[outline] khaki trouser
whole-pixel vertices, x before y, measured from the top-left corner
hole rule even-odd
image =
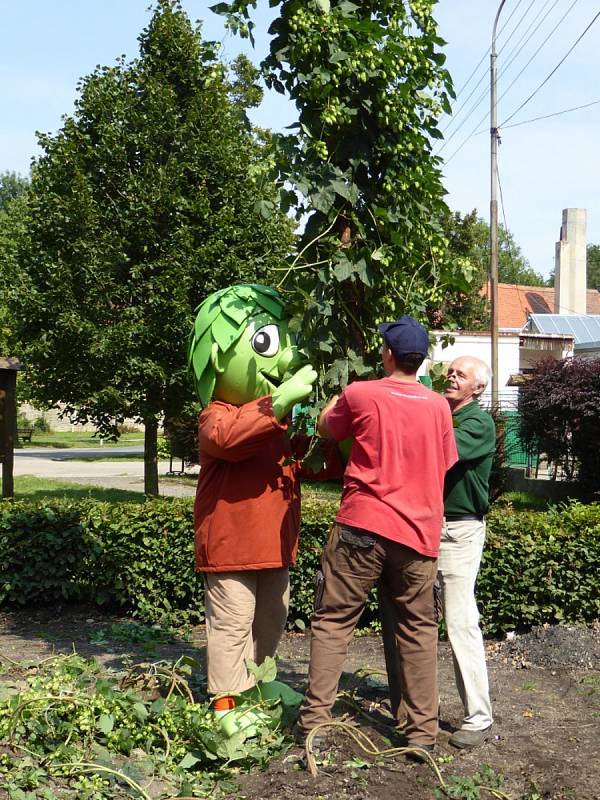
[[[492,724],[492,713],[483,637],[479,622],[479,613],[475,596],[475,585],[481,560],[486,530],[485,520],[468,520],[444,521],[441,538],[439,561],[439,579],[442,589],[442,599],[449,641],[452,649],[456,684],[464,710],[461,728],[465,730],[484,730]]]
[[[308,690],[300,714],[299,725],[304,731],[330,719],[344,662],[353,633],[370,591],[381,578],[398,613],[396,618],[395,631],[400,663],[400,679],[408,720],[405,734],[412,743],[433,744],[437,734],[437,625],[434,619],[433,586],[437,569],[437,560],[424,556],[405,546],[363,530],[335,523],[321,561],[324,580],[322,596],[312,618],[311,631],[311,653]]]
[[[259,570],[204,574],[207,640],[208,678],[208,693],[213,694],[242,692],[254,685],[254,680],[247,672],[245,661],[251,659],[259,664],[268,656],[274,656],[286,623],[289,600],[289,568]]]
[[[465,730],[484,730],[492,724],[492,713],[482,632],[479,626],[479,613],[474,593],[485,537],[485,521],[472,519],[444,521],[441,537],[438,578],[442,594],[442,606],[453,657],[456,685],[465,711],[460,727]],[[394,631],[395,610],[386,590],[382,585],[379,593],[382,630],[392,713],[398,720],[402,720],[404,709],[399,663],[394,642]]]

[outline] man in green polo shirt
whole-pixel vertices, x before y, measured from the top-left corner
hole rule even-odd
[[[441,586],[444,617],[452,650],[457,688],[464,708],[464,716],[460,728],[450,737],[450,744],[460,748],[476,747],[484,741],[492,725],[492,714],[482,633],[479,624],[479,614],[474,591],[485,539],[485,516],[489,507],[489,480],[496,443],[495,425],[491,416],[481,408],[478,401],[490,378],[490,371],[485,363],[475,357],[460,357],[451,362],[448,372],[448,381],[444,394],[451,408],[459,460],[446,475],[444,494],[444,516],[438,565],[438,579]]]

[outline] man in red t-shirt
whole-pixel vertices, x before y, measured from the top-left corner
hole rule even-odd
[[[323,410],[318,425],[320,434],[342,440],[352,436],[353,444],[346,469],[340,508],[322,559],[323,590],[312,619],[309,683],[298,724],[303,733],[330,719],[348,646],[370,590],[381,578],[397,609],[396,639],[401,665],[402,694],[406,699],[408,721],[406,733],[409,746],[433,751],[437,730],[437,627],[433,606],[433,586],[436,576],[443,508],[443,492],[445,472],[458,460],[450,412],[446,400],[418,382],[415,374],[428,352],[429,342],[426,330],[414,319],[406,315],[398,321],[378,326],[385,339],[382,351],[385,379],[350,384],[339,397],[334,397]]]

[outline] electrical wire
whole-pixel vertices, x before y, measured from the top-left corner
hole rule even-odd
[[[529,35],[541,16],[545,12],[547,7],[552,0],[546,0],[545,4],[534,18],[522,36],[510,52],[506,57],[506,61],[499,73],[499,78],[504,74],[519,56],[523,49],[521,46],[525,38],[524,46],[529,42],[533,35]],[[554,9],[560,0],[554,0],[549,10],[547,11],[545,19],[547,19]],[[575,4],[579,0],[575,0]]]
[[[460,88],[456,92],[457,96],[464,91],[475,74],[483,62],[489,54],[489,48],[487,48],[483,55],[469,76]],[[522,1],[523,0],[518,0],[517,4],[506,20],[498,32],[498,37],[500,36],[510,21],[510,20],[518,8]]]
[[[498,101],[507,94],[515,83],[535,58],[560,26],[564,20],[572,10],[578,1],[579,0],[573,0],[572,4],[567,10],[537,49],[498,99]]]
[[[447,132],[459,117],[462,111],[478,88],[487,76],[487,69],[486,69],[467,97],[462,101],[457,109],[452,114],[452,116],[445,128],[441,132]],[[535,2],[537,0],[531,0],[530,4],[507,38],[503,45],[498,49],[499,54],[513,36]],[[457,94],[464,89],[486,57],[490,51],[489,47],[486,52],[465,84]],[[516,6],[511,13],[506,21],[505,25],[501,28],[501,32],[505,28],[512,17],[520,5],[523,0],[519,0]],[[482,96],[481,94],[476,101],[472,110],[467,118],[474,112],[476,106],[480,105],[481,99],[486,95],[485,89]],[[459,128],[465,123],[463,121]],[[440,148],[441,151],[445,145]]]
[[[486,86],[472,105],[467,115],[453,132],[437,150],[436,155],[442,152],[449,143],[475,112],[483,100],[487,98],[488,94],[488,89]],[[483,81],[487,76],[487,72],[484,73],[469,95],[457,110],[447,126],[441,131],[446,134],[452,125],[460,115],[461,111]],[[498,51],[498,55],[501,53],[503,48],[514,34],[518,27],[523,21],[536,0],[532,1],[502,47]],[[518,53],[499,70],[498,78],[500,78],[509,67],[518,55]],[[527,29],[525,33],[519,41],[519,44],[531,29],[539,17],[541,12],[539,12]],[[551,0],[547,0],[546,5],[542,8],[542,12],[546,7]],[[509,57],[516,51],[514,47]],[[525,44],[533,37],[529,36]],[[554,5],[559,1],[555,0]]]
[[[598,11],[591,21],[569,49],[567,52],[554,68],[538,86],[509,117],[506,118],[500,127],[502,127],[516,115],[521,109],[525,107],[555,73],[570,54],[600,16],[600,11]]]
[[[509,85],[502,93],[496,102],[498,102],[503,98],[550,39],[579,0],[573,0],[570,6],[550,32],[545,38],[525,65]],[[454,137],[480,104],[482,100],[488,96],[488,89],[486,88],[475,103],[470,113],[447,139],[437,152],[436,155],[442,152],[445,147]],[[451,160],[462,148],[471,137],[479,132],[478,129],[487,117],[487,112],[478,123],[466,139],[448,160]],[[498,80],[504,74],[520,53],[518,53],[501,68],[498,75]],[[555,1],[549,12],[553,10],[557,3]],[[529,36],[525,43],[529,42],[532,36]],[[534,21],[539,17],[539,13]],[[532,30],[530,26],[527,30]]]
[[[500,175],[499,167],[497,161],[496,166],[496,175],[498,183],[504,227],[506,238],[506,242],[511,266],[514,270],[515,263],[513,258],[512,243],[511,237],[507,222]],[[521,309],[525,314],[525,310],[522,305],[520,295],[519,297],[519,302],[521,305]]]
[[[503,128],[506,129],[516,127],[557,116],[593,106],[594,105],[600,104],[600,100],[596,100],[588,103],[556,112],[515,123],[508,125],[504,125]],[[477,133],[485,132],[485,130],[481,130]]]

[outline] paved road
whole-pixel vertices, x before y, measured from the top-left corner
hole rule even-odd
[[[99,448],[75,450],[71,449],[46,448],[37,450],[24,449],[15,451],[14,476],[26,475],[81,484],[143,492],[144,488],[143,473],[143,460],[130,461],[126,459],[114,461],[87,461],[77,460],[75,453],[79,453],[79,458],[93,456],[110,456],[124,450],[126,454],[137,454],[143,452],[142,448],[131,447],[127,448]],[[160,485],[160,494],[166,496],[193,496],[195,492],[195,485],[169,483],[162,481]],[[159,476],[165,476],[169,469],[170,461],[159,461]],[[176,470],[182,462],[176,462],[173,466]],[[193,468],[186,472],[195,472]]]
[[[129,455],[143,455],[144,450],[142,446],[122,446],[118,447],[76,448],[19,448],[14,451],[15,458],[37,458],[51,460],[68,460],[95,457],[117,457]]]

